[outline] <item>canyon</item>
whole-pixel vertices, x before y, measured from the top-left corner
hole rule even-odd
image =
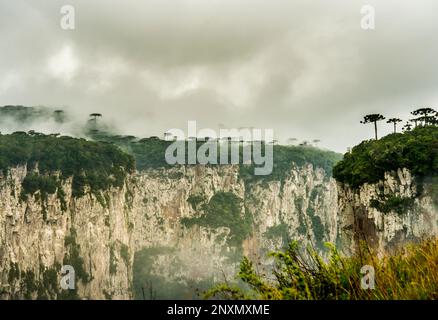
[[[241,177],[238,165],[205,166],[201,165],[153,169],[138,171],[127,176],[121,188],[112,187],[97,193],[88,193],[80,198],[72,196],[72,178],[63,182],[64,195],[49,194],[44,202],[38,192],[26,198],[21,197],[23,180],[28,173],[25,165],[12,168],[0,177],[0,299],[136,299],[199,298],[202,291],[219,282],[235,280],[241,258],[245,255],[258,262],[260,270],[272,267],[272,260],[266,255],[271,251],[283,248],[290,240],[296,240],[304,247],[311,245],[320,253],[326,252],[324,242],[335,243],[341,251],[352,252],[360,240],[366,240],[378,251],[392,250],[401,244],[438,234],[438,215],[436,202],[427,183],[418,183],[407,169],[387,173],[382,181],[355,189],[338,182],[326,171],[309,163],[300,166],[290,162],[290,167],[282,180],[266,179],[246,180]],[[77,290],[70,292],[59,289],[61,265],[72,265],[75,269]],[[408,200],[410,204],[403,212],[384,207],[377,199],[394,195]],[[221,214],[227,215],[224,220],[217,219]]]

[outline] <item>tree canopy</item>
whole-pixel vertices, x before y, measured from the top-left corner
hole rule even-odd
[[[360,121],[360,123],[365,124],[369,123],[373,123],[374,124],[375,132],[375,137],[376,141],[378,139],[377,128],[377,122],[385,119],[385,117],[383,115],[379,114],[370,114],[365,116],[364,115],[364,120]]]
[[[8,170],[19,165],[27,165],[28,175],[25,179],[24,184],[29,190],[34,192],[42,188],[53,191],[53,184],[39,177],[52,175],[58,171],[61,179],[73,178],[73,192],[76,197],[84,194],[84,188],[88,185],[93,193],[111,186],[119,187],[123,185],[126,174],[134,171],[134,161],[133,157],[123,152],[115,146],[107,143],[95,142],[63,136],[47,135],[34,133],[16,132],[9,135],[0,135],[0,169],[3,174],[7,174]]]
[[[346,153],[343,160],[336,164],[333,170],[333,175],[338,181],[357,187],[365,183],[374,183],[384,178],[384,173],[396,170],[400,168],[407,168],[416,176],[438,175],[438,127],[432,126],[420,126],[409,132],[388,135],[378,140],[372,140],[364,141],[352,149],[351,153]]]

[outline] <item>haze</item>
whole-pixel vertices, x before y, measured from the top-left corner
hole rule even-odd
[[[438,101],[438,43],[436,39],[438,32],[438,2],[432,0],[408,1],[337,1],[187,0],[106,1],[102,0],[41,1],[0,0],[0,105],[14,104],[64,107],[85,121],[90,112],[99,112],[122,132],[139,136],[158,135],[171,128],[187,129],[187,120],[197,120],[198,128],[241,127],[273,128],[281,143],[292,137],[302,140],[320,139],[322,147],[342,152],[348,147],[373,136],[373,128],[359,124],[363,114],[379,112],[389,117],[398,116],[406,119],[410,111],[419,106],[436,106]],[[76,29],[72,31],[60,29],[60,7],[65,4],[74,5],[76,13]],[[376,30],[362,31],[360,9],[367,3],[376,8]],[[390,132],[392,126],[381,123],[381,134]]]

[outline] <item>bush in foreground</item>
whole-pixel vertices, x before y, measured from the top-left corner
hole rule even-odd
[[[352,300],[361,299],[392,300],[415,299],[438,299],[438,239],[424,241],[418,244],[410,245],[396,253],[379,258],[368,248],[364,246],[353,257],[346,257],[340,254],[334,246],[328,244],[330,251],[330,258],[326,261],[312,249],[308,249],[304,252],[300,250],[297,242],[292,242],[285,251],[270,253],[276,262],[272,275],[268,276],[257,273],[252,262],[245,257],[241,263],[238,278],[246,284],[247,290],[227,283],[218,285],[205,293],[205,298],[281,300],[286,299],[311,300]],[[361,289],[361,280],[363,276],[360,271],[364,265],[374,266],[375,272],[375,290]]]

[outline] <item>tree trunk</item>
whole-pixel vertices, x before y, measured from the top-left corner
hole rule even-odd
[[[396,133],[396,123],[394,121],[394,133]]]
[[[378,140],[377,131],[377,121],[374,122],[375,132],[375,140]]]

